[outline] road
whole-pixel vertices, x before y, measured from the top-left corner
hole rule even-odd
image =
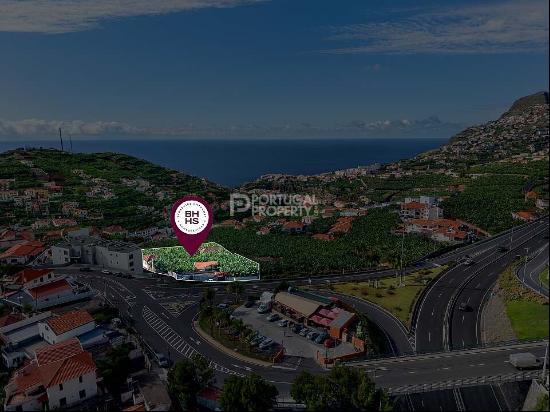
[[[549,292],[547,287],[540,282],[540,274],[548,267],[549,257],[549,253],[548,242],[543,247],[535,251],[534,255],[528,260],[526,265],[522,265],[518,267],[517,274],[518,279],[531,289],[547,298],[549,297]]]
[[[498,274],[516,255],[522,247],[541,248],[547,240],[548,218],[516,229],[511,237],[506,235],[466,247],[429,261],[425,265],[448,263],[468,255],[476,261],[472,266],[458,265],[442,274],[426,293],[419,311],[413,340],[404,327],[387,312],[373,304],[349,297],[341,297],[343,301],[368,315],[385,333],[396,355],[410,353],[416,345],[416,352],[436,352],[445,349],[475,346],[479,341],[477,315],[481,310],[486,292],[494,283]],[[289,395],[290,385],[298,369],[318,373],[324,372],[312,359],[304,359],[299,365],[287,364],[272,366],[259,366],[228,355],[204,340],[192,327],[200,296],[205,288],[216,288],[218,299],[224,299],[224,286],[207,284],[193,285],[155,279],[125,279],[104,275],[97,271],[75,273],[75,267],[55,269],[60,272],[79,276],[134,319],[136,329],[151,346],[175,360],[198,353],[210,360],[219,382],[232,374],[240,375],[254,371],[275,384],[284,398]],[[491,371],[498,373],[509,373],[511,368],[502,357],[486,352],[461,357],[454,352],[451,357],[423,358],[392,364],[388,361],[380,367],[387,370],[375,372],[377,384],[387,387],[398,384],[437,382],[449,378],[481,376]],[[492,386],[487,385],[476,389],[459,389],[408,396],[406,401],[410,408],[419,403],[445,405],[455,405],[447,409],[459,409],[465,405],[475,405],[480,392],[487,398],[486,405],[498,406],[501,397]],[[393,269],[337,276],[338,280],[361,280],[394,275]],[[268,280],[246,285],[248,291],[272,290],[280,281]],[[457,311],[449,302],[467,300],[473,309],[463,321],[460,316],[467,313]],[[305,284],[327,282],[335,278],[298,279],[294,284]],[[512,250],[499,253],[498,246],[512,244]]]

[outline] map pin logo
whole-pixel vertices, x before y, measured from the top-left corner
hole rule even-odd
[[[207,237],[211,229],[213,221],[213,214],[211,206],[201,197],[194,195],[188,195],[176,201],[171,210],[171,225],[180,243],[191,256],[193,256]]]

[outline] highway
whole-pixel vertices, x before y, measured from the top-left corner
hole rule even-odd
[[[525,246],[537,250],[547,244],[548,218],[540,222],[535,222],[516,229],[513,234],[511,251],[499,251],[499,246],[510,246],[508,234],[451,252],[453,260],[459,260],[468,254],[475,262],[469,266],[459,264],[444,272],[427,291],[420,305],[413,335],[389,313],[377,306],[360,299],[338,296],[346,303],[366,314],[386,335],[396,356],[415,352],[439,352],[444,350],[466,348],[480,344],[478,318],[487,294],[500,272]],[[151,346],[175,360],[198,353],[210,360],[219,383],[232,374],[240,375],[254,371],[275,384],[283,397],[288,397],[292,380],[298,371],[307,370],[313,373],[323,373],[323,369],[309,358],[269,366],[246,362],[213,346],[194,330],[193,323],[201,294],[205,288],[216,288],[219,301],[226,299],[224,285],[177,283],[171,279],[116,278],[96,271],[80,273],[74,266],[55,270],[77,276],[101,293],[107,295],[107,299],[132,318],[139,333]],[[504,351],[481,350],[477,352],[453,352],[426,357],[399,358],[370,361],[364,367],[375,376],[377,384],[392,390],[411,384],[436,384],[443,381],[513,373],[514,369],[507,362],[508,353]],[[485,409],[493,408],[502,409],[502,396],[497,387],[488,384],[475,388],[458,388],[404,396],[407,409],[416,409],[420,405],[448,406],[448,410],[461,409],[467,405],[481,405]],[[393,269],[335,277],[339,280],[361,280],[394,275]],[[245,285],[249,291],[272,290],[280,281],[268,280]],[[298,280],[292,284],[326,283],[336,278],[322,277]],[[469,312],[458,311],[456,302],[466,301],[473,309]],[[440,264],[452,261],[445,255],[431,260],[426,265]],[[539,347],[532,347],[538,355],[544,350]],[[528,268],[534,265],[534,257],[528,264]],[[478,400],[481,393],[484,401]]]
[[[528,260],[526,265],[520,265],[517,270],[517,278],[521,281],[529,288],[547,298],[549,297],[549,293],[548,288],[541,283],[539,277],[542,271],[548,267],[549,257],[549,253],[548,242],[542,247],[535,251],[534,255]]]

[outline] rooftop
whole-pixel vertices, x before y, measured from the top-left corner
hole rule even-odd
[[[41,277],[42,276],[52,272],[52,269],[41,269],[25,268],[16,274],[16,283],[23,284],[32,281]]]
[[[72,311],[55,318],[50,318],[47,322],[48,325],[56,335],[60,335],[76,328],[94,321],[92,317],[87,311],[83,310],[79,310],[77,311]]]
[[[45,284],[34,288],[28,289],[28,293],[32,298],[36,299],[41,297],[68,290],[72,290],[72,286],[65,279],[61,279],[56,281]]]

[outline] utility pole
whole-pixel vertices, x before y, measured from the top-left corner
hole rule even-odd
[[[403,265],[404,247],[405,233],[405,229],[403,228],[402,240],[401,245],[401,249],[400,268],[400,277],[399,286],[403,286]]]
[[[69,133],[70,145],[70,151],[72,154],[73,150],[72,139],[72,135],[70,134]]]
[[[545,355],[544,359],[542,372],[541,379],[543,382],[544,384],[544,379],[546,374],[548,363],[549,347],[549,343],[547,343],[546,352],[545,350]]]
[[[527,263],[529,251],[529,247],[527,247],[525,248],[526,252],[524,265],[523,276],[523,282],[525,282],[526,270]]]

